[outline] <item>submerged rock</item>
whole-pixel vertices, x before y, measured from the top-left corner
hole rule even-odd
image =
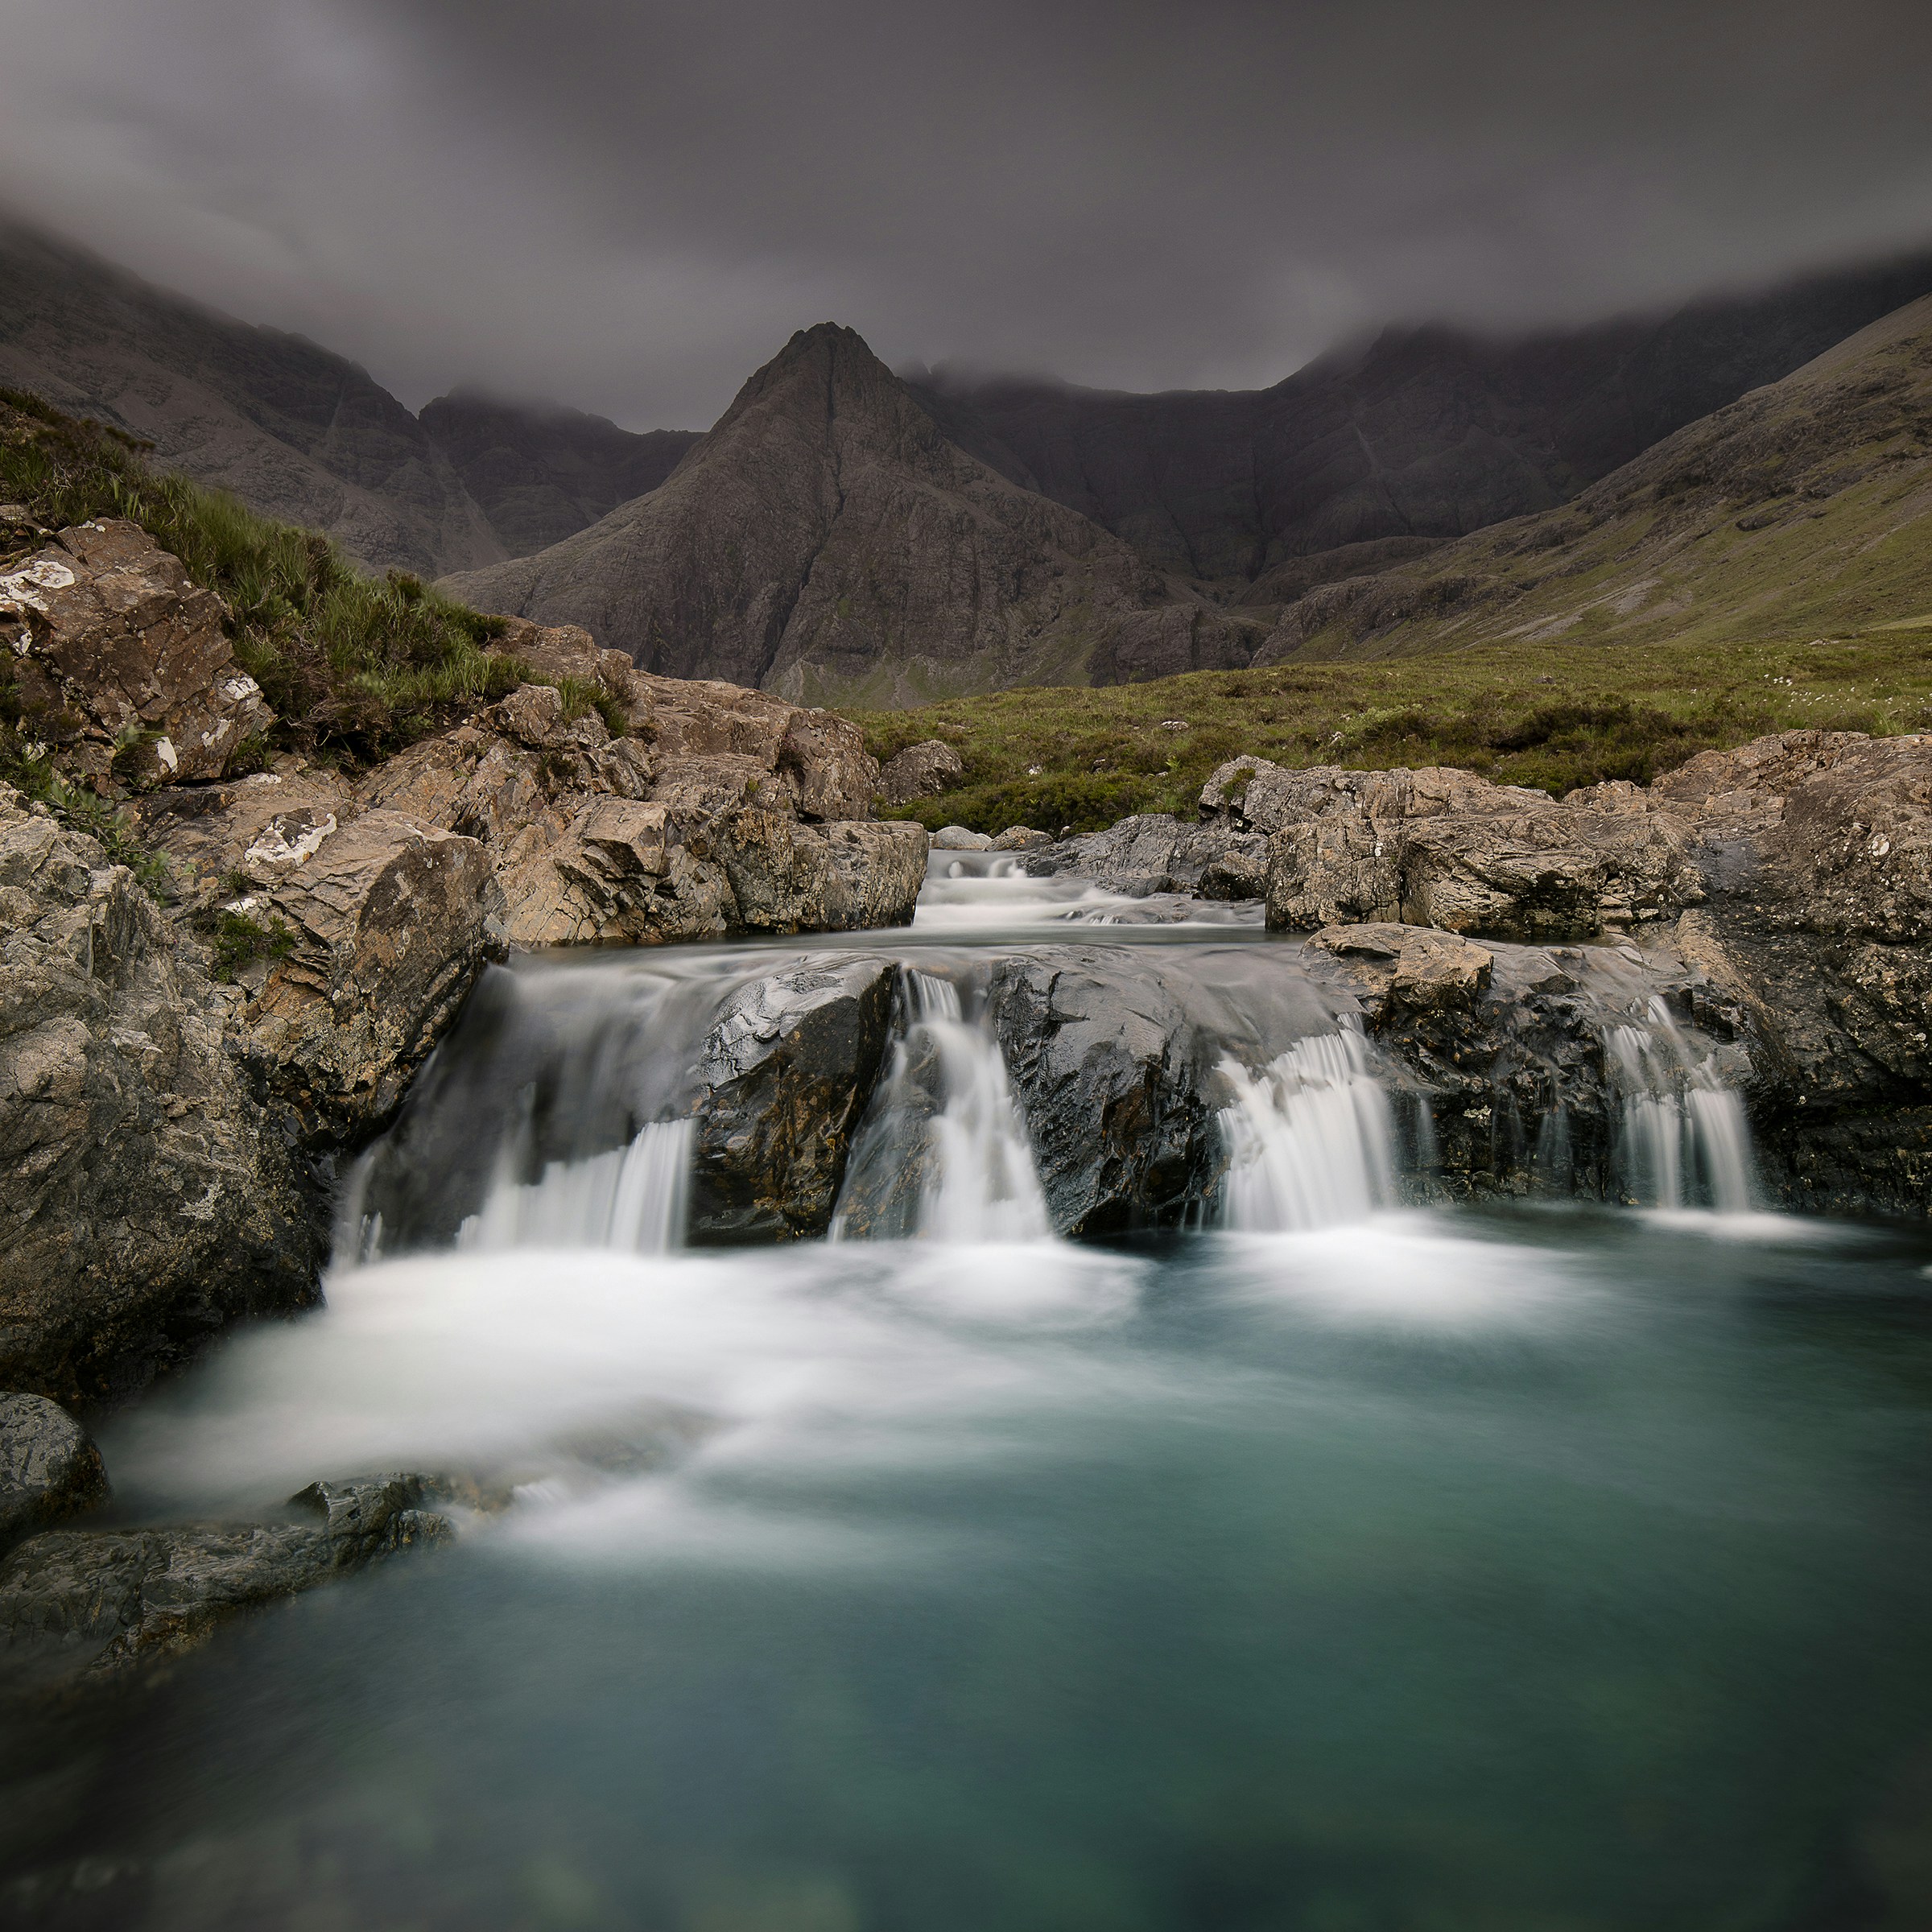
[[[113,1530],[52,1530],[29,1538],[0,1565],[0,1657],[16,1685],[39,1689],[106,1678],[197,1648],[226,1620],[310,1589],[410,1547],[446,1541],[452,1533],[447,1518],[422,1508],[435,1485],[422,1476],[397,1474],[312,1484],[290,1501],[310,1521]]]
[[[705,1039],[698,1065],[697,1137],[692,1160],[689,1239],[700,1245],[809,1238],[827,1232],[843,1180],[852,1133],[865,1111],[887,1046],[897,967],[888,960],[820,957],[755,980],[726,1000]]]
[[[105,1501],[109,1488],[99,1452],[85,1430],[58,1406],[36,1395],[0,1394],[0,1555],[23,1537]]]

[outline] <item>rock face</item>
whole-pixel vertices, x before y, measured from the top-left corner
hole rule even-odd
[[[0,225],[0,382],[31,390],[68,413],[105,422],[157,445],[161,460],[201,482],[230,491],[258,512],[329,534],[359,559],[429,575],[492,561],[502,550],[438,444],[404,407],[356,365],[297,336],[244,324],[153,286],[89,255],[13,225]]]
[[[130,522],[109,519],[62,530],[56,542],[0,576],[0,645],[8,648],[27,733],[53,748],[79,776],[105,781],[109,773],[133,787],[218,777],[238,745],[274,722],[258,685],[234,663],[220,600],[192,581],[180,563]]]
[[[312,1484],[290,1501],[312,1521],[112,1531],[52,1530],[28,1539],[0,1566],[0,1639],[9,1675],[39,1686],[106,1678],[200,1646],[225,1620],[306,1591],[407,1548],[445,1541],[452,1533],[447,1519],[423,1508],[430,1485],[420,1476],[393,1475]]]
[[[886,960],[828,957],[757,980],[727,1000],[707,1037],[699,1062],[698,1133],[692,1166],[690,1239],[701,1245],[815,1237],[826,1232],[843,1179],[852,1136],[865,1109],[887,1046],[897,968]]]
[[[448,461],[507,558],[526,555],[569,536],[665,481],[700,434],[685,431],[627,431],[605,418],[560,407],[513,403],[470,389],[460,389],[430,402],[417,418],[430,440]]]
[[[890,703],[1028,682],[1101,681],[1249,662],[1259,634],[1158,573],[1088,518],[1010,482],[948,441],[927,410],[851,331],[826,324],[802,332],[747,382],[726,414],[661,487],[537,555],[448,580],[450,592],[481,609],[583,626],[650,671],[685,678],[720,677],[800,699]]]
[[[1067,947],[1002,960],[994,968],[987,1003],[1027,1125],[1053,1225],[1059,1234],[1089,1236],[1175,1221],[1202,1193],[1216,1155],[1208,1140],[1209,1114],[1187,1013],[1158,979],[1104,950]]]
[[[0,1394],[0,1555],[21,1538],[104,1501],[109,1491],[99,1451],[84,1430],[56,1404],[31,1394]]]
[[[935,796],[962,781],[964,766],[956,750],[936,738],[906,747],[886,762],[881,770],[881,794],[886,804],[900,807],[925,797]]]
[[[9,1232],[0,1247],[0,1384],[68,1400],[98,1400],[140,1385],[236,1315],[299,1308],[312,1298],[316,1255],[308,1205],[287,1155],[225,1042],[233,1001],[176,953],[160,916],[124,868],[110,865],[94,841],[67,832],[0,789],[0,1206]]]

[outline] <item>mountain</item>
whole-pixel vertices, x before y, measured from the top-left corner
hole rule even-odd
[[[528,555],[563,539],[662,483],[701,434],[687,431],[627,431],[607,419],[552,404],[522,405],[493,398],[473,388],[460,388],[425,405],[417,420],[452,465],[507,558]]]
[[[1678,431],[1580,493],[1570,505],[1487,528],[1410,562],[1311,588],[1286,606],[1258,660],[1385,654],[1513,638],[1584,648],[1596,644],[1831,637],[1877,627],[1932,631],[1932,295],[1870,324],[1794,372]]]
[[[446,579],[445,588],[482,609],[588,627],[601,644],[625,650],[648,670],[682,677],[717,677],[806,700],[890,704],[1024,683],[1099,683],[1246,663],[1265,632],[1172,585],[1125,544],[1080,514],[1016,485],[948,440],[927,409],[852,331],[827,323],[801,332],[747,382],[724,415],[658,489],[538,555]]]
[[[490,561],[505,553],[447,458],[409,411],[359,367],[298,336],[245,324],[154,287],[90,255],[12,225],[0,227],[0,383],[33,390],[61,409],[105,422],[154,444],[162,460],[199,481],[228,489],[261,512],[328,532],[363,562],[428,574]]]
[[[1439,541],[1563,502],[1675,430],[1794,370],[1845,336],[1932,289],[1932,254],[1814,277],[1757,295],[1698,302],[1670,315],[1497,342],[1442,327],[1390,329],[1349,351],[1333,353],[1264,391],[1125,394],[1045,382],[924,375],[914,390],[952,440],[1009,479],[1095,519],[1163,569],[1224,586],[1224,594],[1259,605],[1278,602],[1315,555],[1363,543]],[[1287,586],[1267,573],[1289,564]]]

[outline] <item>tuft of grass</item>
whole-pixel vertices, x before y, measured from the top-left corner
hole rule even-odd
[[[1833,639],[1765,639],[1714,650],[1700,642],[1563,648],[1519,641],[1413,657],[1294,664],[1228,672],[1202,672],[1121,687],[1016,690],[898,712],[848,712],[881,762],[908,745],[939,737],[960,752],[965,774],[955,789],[888,815],[996,833],[1014,824],[1087,832],[1136,811],[1195,815],[1199,789],[1216,765],[1256,756],[1290,768],[1330,764],[1364,769],[1449,764],[1559,796],[1574,787],[1617,778],[1645,783],[1703,749],[1734,745],[1764,733],[1806,727],[1885,734],[1932,730],[1932,630],[1893,626]]]
[[[266,925],[232,907],[222,909],[217,916],[211,940],[211,976],[221,983],[232,983],[246,968],[258,960],[287,957],[295,948],[295,939],[284,922],[277,917]]]

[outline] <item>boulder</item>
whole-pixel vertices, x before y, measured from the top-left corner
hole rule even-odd
[[[1055,947],[998,961],[992,972],[988,1006],[1028,1129],[1054,1228],[1063,1235],[1100,1235],[1132,1227],[1176,1224],[1199,1198],[1218,1157],[1194,1032],[1183,1007],[1158,977],[1113,950]]]
[[[1055,843],[1054,835],[1043,831],[1024,826],[1016,825],[1008,828],[993,838],[989,849],[1000,852],[1032,850],[1050,846]]]
[[[1042,873],[1069,873],[1087,877],[1108,890],[1136,898],[1198,891],[1204,897],[1232,899],[1261,896],[1265,881],[1265,839],[1228,819],[1190,824],[1164,813],[1131,815],[1105,830],[1063,841],[1028,861],[1028,870]]]
[[[937,739],[922,741],[902,749],[881,768],[879,787],[883,801],[890,806],[903,806],[923,798],[939,795],[960,784],[965,776],[963,762],[953,747]]]
[[[408,1548],[446,1541],[452,1534],[448,1519],[422,1507],[436,1485],[419,1476],[392,1475],[312,1484],[290,1501],[308,1521],[121,1530],[53,1530],[29,1538],[0,1565],[0,1639],[9,1675],[43,1686],[107,1678],[198,1647],[226,1620],[303,1591]]]
[[[482,964],[502,945],[502,898],[482,844],[382,810],[367,811],[286,857],[264,853],[250,872],[263,884],[234,902],[234,912],[282,936],[281,947],[255,965],[241,1021],[251,1056],[314,1135],[351,1143],[367,1136],[393,1113],[408,1079],[455,1015]]]
[[[705,1039],[696,1070],[698,1133],[692,1160],[689,1239],[700,1245],[813,1237],[826,1232],[843,1179],[852,1136],[865,1110],[888,1043],[896,967],[882,960],[822,956],[753,981],[726,1000]]]
[[[109,1491],[99,1452],[85,1430],[57,1405],[35,1394],[0,1394],[0,1555],[23,1538],[105,1501]]]
[[[959,825],[950,825],[931,833],[930,841],[931,849],[952,851],[985,851],[991,848],[993,843],[991,836]]]
[[[1489,950],[1455,935],[1397,923],[1377,923],[1326,927],[1313,935],[1308,943],[1343,958],[1386,964],[1389,973],[1387,990],[1395,1003],[1422,1010],[1467,1007],[1490,980],[1495,956]]]
[[[126,869],[111,865],[95,841],[66,830],[2,786],[0,789],[0,1209],[7,1232],[0,1246],[0,1385],[68,1402],[101,1400],[138,1387],[238,1315],[305,1307],[314,1298],[317,1245],[306,1194],[224,1037],[234,1016],[235,998],[175,952],[160,915]]]
[[[135,789],[220,775],[237,746],[275,721],[258,686],[235,662],[220,600],[189,579],[184,567],[133,522],[112,518],[64,530],[51,545],[0,575],[0,642],[7,645],[28,734],[47,743],[74,775],[105,788],[112,777]]]

